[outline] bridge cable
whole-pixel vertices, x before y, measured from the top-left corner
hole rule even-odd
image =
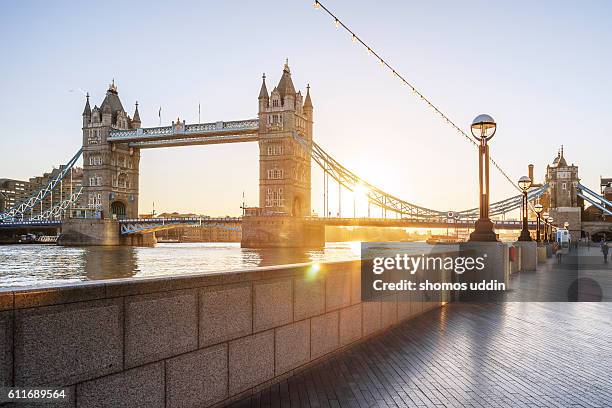
[[[422,93],[400,73],[395,69],[383,58],[368,45],[353,31],[335,15],[324,5],[319,1],[314,1],[314,9],[323,9],[329,16],[333,18],[337,28],[341,27],[351,35],[353,43],[359,43],[366,48],[369,55],[373,55],[378,61],[381,66],[389,69],[393,75],[397,76],[404,84],[410,88],[412,92],[416,95],[438,114],[443,120],[475,146],[478,147],[478,142],[464,131],[435,105]],[[489,161],[507,180],[517,190],[522,191],[517,185],[500,166],[490,155]]]

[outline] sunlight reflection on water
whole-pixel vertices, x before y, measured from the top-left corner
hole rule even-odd
[[[148,276],[177,275],[217,271],[223,271],[284,264],[359,259],[359,245],[351,242],[330,242],[324,249],[316,250],[280,249],[244,249],[237,243],[182,243],[160,244],[153,248],[143,247],[87,247],[79,248],[48,245],[14,245],[0,246],[0,287],[37,285],[57,283],[66,283],[75,281]]]

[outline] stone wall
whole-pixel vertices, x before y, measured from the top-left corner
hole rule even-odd
[[[369,336],[379,333],[402,320],[409,319],[442,304],[439,300],[423,302],[416,293],[400,300],[395,295],[372,302],[360,302],[360,270],[358,261],[311,265],[272,267],[240,272],[158,278],[110,280],[16,291],[0,290],[0,386],[64,386],[70,389],[72,401],[68,406],[85,407],[188,407],[222,405],[288,376]]]

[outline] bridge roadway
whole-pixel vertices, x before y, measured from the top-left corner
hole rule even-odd
[[[452,222],[436,219],[418,219],[396,218],[353,218],[331,217],[322,218],[312,217],[307,217],[307,222],[314,224],[323,224],[326,226],[351,226],[374,227],[392,227],[415,228],[473,228],[475,220],[460,220],[456,222]],[[516,220],[494,220],[495,229],[522,229],[522,221]],[[529,221],[529,229],[536,229],[536,221]]]
[[[242,217],[193,217],[191,218],[150,218],[128,219],[119,220],[122,235],[153,232],[184,226],[199,226],[220,227],[233,230],[239,230],[242,222]],[[475,222],[469,221],[446,222],[442,220],[428,219],[386,218],[351,218],[333,217],[329,218],[317,217],[305,217],[307,223],[329,226],[391,227],[408,228],[473,228]],[[42,221],[17,221],[0,223],[0,229],[8,229],[12,228],[61,226],[62,220]],[[494,221],[496,229],[518,229],[522,228],[522,222],[517,220]],[[533,221],[529,221],[529,229],[535,229],[537,224]]]
[[[131,130],[111,130],[108,138],[108,142],[127,143],[130,147],[141,148],[148,148],[197,145],[229,143],[258,141],[259,119],[248,119],[246,120],[192,124],[187,125],[183,122],[174,123],[170,126],[149,128],[142,128]]]
[[[528,300],[535,289],[543,289],[542,281],[567,284],[573,279],[571,271],[551,258],[535,272],[523,272],[511,276],[511,301],[477,304],[452,302],[399,325],[381,335],[376,336],[305,370],[233,404],[232,408],[267,407],[462,407],[612,407],[612,355],[609,351],[612,328],[611,322],[612,308],[612,263],[604,264],[600,252],[581,248],[580,256],[589,264],[584,273],[595,277],[605,293],[602,302],[565,302],[541,302],[519,301],[525,294]]]

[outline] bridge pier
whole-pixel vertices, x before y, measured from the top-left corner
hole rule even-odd
[[[154,233],[138,234],[132,234],[124,237],[120,233],[120,226],[118,220],[106,219],[83,219],[73,218],[65,220],[62,226],[62,232],[58,240],[58,245],[71,246],[154,246],[156,242]]]
[[[325,246],[325,226],[312,224],[301,218],[289,216],[244,216],[242,222],[242,234],[241,247],[246,248],[321,248]]]

